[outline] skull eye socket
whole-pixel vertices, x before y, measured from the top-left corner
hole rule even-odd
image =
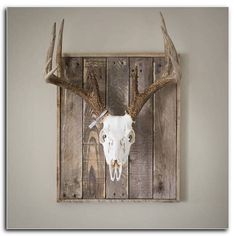
[[[105,130],[101,130],[99,137],[99,139],[100,143],[104,143],[107,137],[107,136],[104,131]]]
[[[130,143],[132,139],[132,137],[131,133],[128,138],[129,140]]]
[[[131,130],[128,136],[128,140],[132,145],[135,141],[135,134],[133,130]]]

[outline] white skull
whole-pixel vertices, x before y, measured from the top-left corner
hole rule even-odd
[[[100,132],[99,136],[100,142],[103,146],[105,156],[107,165],[108,163],[110,173],[110,177],[113,182],[115,180],[119,181],[121,177],[122,171],[122,165],[126,163],[128,159],[129,154],[131,145],[135,142],[135,134],[132,125],[133,121],[130,115],[126,114],[123,116],[116,116],[108,115],[103,122],[103,128]]]

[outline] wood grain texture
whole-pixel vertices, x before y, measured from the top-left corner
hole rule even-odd
[[[78,96],[73,94],[72,92],[65,89],[61,89],[60,110],[61,108],[61,123],[60,127],[61,131],[61,141],[60,150],[61,164],[60,168],[61,176],[60,181],[61,179],[60,189],[61,187],[60,196],[61,199],[71,199],[82,198],[82,99]],[[78,84],[82,86],[82,58],[64,58],[66,74],[66,77],[71,80],[78,82]]]
[[[107,107],[111,115],[124,115],[128,103],[129,97],[129,61],[127,57],[121,58],[108,58],[107,61],[108,68],[107,69]],[[121,179],[118,181],[110,181],[109,168],[106,164],[106,198],[112,199],[113,198],[128,198],[128,164],[123,166]]]
[[[181,132],[180,134],[181,126],[181,116],[180,97],[181,89],[180,85],[180,81],[178,81],[176,86],[176,90],[177,96],[176,94],[177,111],[176,110],[177,117],[177,121],[176,119],[177,125],[176,129],[177,135],[176,139],[177,137],[176,143],[177,147],[176,148],[176,165],[177,171],[176,176],[177,180],[176,187],[176,200],[179,201],[180,201],[180,161],[181,153],[180,146],[180,142]]]
[[[115,53],[63,53],[63,57],[98,57],[115,58],[115,57],[119,58],[128,57],[128,58],[133,57],[153,57],[151,58],[158,57],[164,57],[165,55],[165,53],[163,52],[158,53],[158,52],[151,53],[149,52],[146,53],[142,52],[136,52],[138,53],[131,52],[123,53],[117,52]]]
[[[153,197],[156,199],[173,199],[173,200],[177,199],[177,181],[176,177],[177,171],[176,140],[177,142],[176,115],[177,110],[176,107],[176,84],[170,84],[156,93],[154,97],[154,171],[153,176],[154,180],[153,187]],[[156,77],[157,79],[164,64],[163,58],[154,58],[155,66]]]
[[[99,133],[101,129],[96,127],[96,126],[91,129],[88,127],[93,120],[91,108],[83,101],[83,197],[84,199],[97,198],[95,199],[105,198],[105,157],[103,151],[102,146],[99,142]],[[101,95],[104,101],[105,101],[106,74],[106,58],[84,58],[84,87],[88,90],[92,89],[90,84],[87,80],[87,76],[88,68],[91,67],[94,69],[94,73],[97,79]]]
[[[108,165],[106,165],[102,147],[98,140],[99,128],[87,129],[92,120],[91,111],[81,98],[66,90],[58,88],[58,171],[57,177],[58,185],[58,202],[101,202],[105,201],[118,202],[138,202],[142,201],[167,202],[179,201],[179,179],[180,171],[179,167],[180,151],[180,83],[176,85],[169,85],[157,92],[154,96],[153,101],[149,100],[142,109],[136,120],[134,127],[136,134],[136,142],[132,145],[128,165],[124,166],[121,180],[112,182],[109,175]],[[139,65],[139,87],[140,91],[152,81],[152,61],[155,60],[155,70],[157,79],[164,64],[164,58],[162,53],[148,55],[144,54],[127,56],[113,55],[91,55],[84,58],[70,55],[64,59],[67,78],[76,81],[82,87],[87,87],[86,72],[88,65],[95,66],[95,71],[106,107],[112,115],[123,115],[130,99],[129,77],[130,71],[135,65]]]
[[[129,198],[152,198],[152,169],[153,147],[153,97],[147,101],[137,117],[136,121],[134,125],[135,135],[136,133],[135,142],[131,148],[130,156],[129,169]],[[152,66],[153,58],[130,58],[130,71],[134,70],[137,65],[138,67],[138,72],[139,76],[138,81],[138,86],[139,92],[143,92],[143,90],[151,84],[153,80],[153,70]]]
[[[62,197],[61,190],[61,88],[59,87],[57,87],[57,202],[63,201],[62,200],[61,195]]]

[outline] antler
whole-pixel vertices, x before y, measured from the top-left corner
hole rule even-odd
[[[128,109],[128,112],[134,121],[136,117],[141,110],[144,105],[153,94],[158,90],[171,83],[176,83],[181,77],[181,72],[178,55],[174,45],[169,35],[168,34],[165,22],[162,14],[160,13],[161,15],[162,25],[161,27],[164,38],[165,57],[166,63],[165,68],[161,75],[160,79],[156,80],[153,81],[155,82],[148,87],[141,93],[138,90],[138,67],[136,66],[134,71],[131,75],[132,78],[131,87],[132,94],[131,103]],[[154,76],[155,78],[155,73]]]
[[[47,56],[46,69],[45,67],[46,72],[44,77],[47,83],[53,84],[69,90],[73,92],[84,99],[92,109],[96,116],[99,116],[105,109],[101,96],[100,96],[98,83],[96,79],[95,74],[92,68],[90,67],[87,74],[88,81],[90,81],[92,85],[92,91],[87,91],[84,89],[79,87],[77,83],[69,80],[65,78],[64,73],[64,67],[62,57],[62,43],[64,23],[63,19],[59,31],[58,39],[56,55],[56,67],[52,69],[52,61],[55,42],[56,34],[56,23],[54,23],[52,31],[52,35],[50,45],[48,49]],[[57,71],[57,75],[53,74]]]

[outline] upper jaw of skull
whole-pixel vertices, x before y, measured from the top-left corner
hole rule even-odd
[[[135,134],[132,125],[133,121],[130,115],[126,114],[123,116],[116,116],[108,115],[103,122],[103,128],[100,132],[99,137],[100,142],[103,146],[104,153],[107,163],[109,167],[110,177],[113,182],[115,180],[119,181],[121,177],[122,171],[122,167],[128,160],[131,145],[135,142]]]
[[[122,172],[122,163],[118,163],[118,161],[116,160],[112,160],[110,164],[109,163],[109,167],[110,177],[113,182],[116,179],[118,181],[120,180]]]

